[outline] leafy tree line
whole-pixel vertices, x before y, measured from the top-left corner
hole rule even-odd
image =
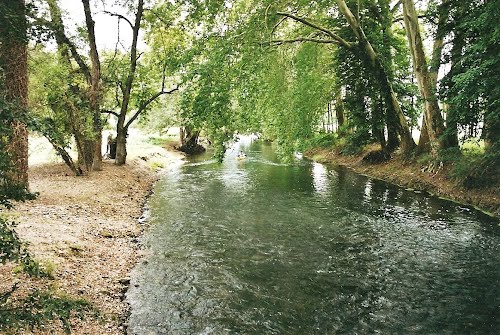
[[[336,126],[328,125],[345,144],[345,152],[356,152],[366,144],[374,142],[380,145],[379,159],[389,159],[398,148],[405,158],[424,153],[439,160],[443,152],[459,152],[460,140],[480,136],[485,142],[487,164],[494,167],[498,160],[498,90],[495,84],[498,73],[498,28],[493,24],[498,17],[498,0],[467,2],[451,0],[432,0],[420,2],[405,0],[268,1],[264,0],[200,1],[125,1],[121,4],[127,11],[122,13],[106,12],[133,35],[131,44],[110,50],[98,50],[91,2],[83,0],[81,9],[85,19],[75,36],[68,32],[66,18],[56,0],[37,0],[27,16],[39,43],[30,49],[30,114],[37,129],[45,135],[76,175],[101,169],[102,128],[110,115],[115,119],[117,139],[117,165],[126,163],[126,141],[129,127],[154,109],[161,114],[163,97],[175,93],[175,119],[182,128],[184,149],[194,150],[200,131],[207,136],[221,158],[226,144],[238,133],[257,132],[279,143],[285,157],[314,137],[328,107],[335,112]],[[66,149],[72,144],[77,148],[78,157],[75,162]],[[141,30],[148,49],[142,52],[138,46]],[[56,52],[42,46],[53,40],[57,46]],[[418,141],[413,138],[412,131],[418,128],[421,132]]]
[[[194,127],[218,134],[224,144],[236,132],[257,131],[279,142],[287,152],[311,138],[329,104],[334,106],[339,125],[338,136],[344,139],[351,153],[368,143],[375,142],[381,146],[381,153],[376,159],[389,159],[398,147],[405,158],[427,153],[437,161],[445,161],[448,154],[460,155],[460,143],[470,138],[481,138],[485,143],[485,152],[479,169],[497,169],[499,160],[498,147],[499,122],[498,105],[498,60],[499,28],[494,25],[498,18],[498,0],[466,2],[448,0],[417,2],[411,0],[307,1],[232,1],[219,4],[200,2],[177,2],[187,13],[194,26],[202,17],[207,30],[193,41],[203,46],[202,54],[187,65],[188,94],[183,94],[181,111]],[[420,137],[417,142],[412,136],[412,129],[420,129]]]

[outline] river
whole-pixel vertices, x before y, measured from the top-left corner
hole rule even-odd
[[[150,221],[143,238],[145,256],[133,271],[127,299],[131,307],[128,334],[439,334],[500,334],[500,222],[468,207],[423,194],[413,192],[356,174],[344,168],[330,167],[299,159],[293,164],[281,164],[277,159],[272,146],[247,139],[229,150],[223,165],[204,157],[200,157],[168,172],[158,184],[149,203]],[[241,148],[248,157],[242,161],[234,159]]]

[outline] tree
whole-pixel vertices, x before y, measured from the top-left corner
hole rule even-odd
[[[453,121],[457,123],[462,139],[473,137],[477,129],[482,127],[482,137],[485,141],[487,150],[492,154],[493,160],[497,160],[500,155],[498,146],[500,141],[500,91],[498,85],[498,78],[500,74],[500,58],[497,51],[500,46],[500,28],[497,23],[500,17],[498,10],[499,0],[468,2],[453,1],[450,10],[450,20],[446,27],[446,33],[452,36],[452,46],[445,56],[451,63],[451,68],[443,80],[441,94],[453,115]]]
[[[83,152],[82,146],[87,133],[92,137],[92,119],[86,112],[88,108],[88,101],[85,95],[85,78],[80,74],[75,73],[68,58],[63,53],[47,52],[41,48],[36,48],[31,51],[29,63],[30,79],[30,124],[31,128],[46,137],[58,154],[75,175],[79,176],[83,174],[83,169],[74,161],[69,152],[74,140],[78,152]]]
[[[28,89],[27,84],[27,61],[26,46],[27,42],[26,33],[26,8],[23,0],[0,3],[0,131],[0,207],[12,208],[12,200],[19,201],[33,199],[35,195],[28,192],[28,137],[26,123]],[[5,222],[0,219],[3,231]],[[1,245],[2,251],[3,256],[4,245]]]
[[[0,72],[0,100],[7,102],[11,108],[17,109],[20,115],[26,110],[28,102],[28,85],[27,66],[26,9],[24,0],[16,0],[14,1],[3,2],[0,6],[0,14],[2,14],[2,18],[0,26]],[[13,167],[10,178],[12,182],[21,186],[21,188],[28,188],[28,130],[22,119],[14,116],[10,121],[10,126],[12,131],[7,138],[0,139],[1,142],[6,141],[7,144],[5,148]]]
[[[128,63],[124,62],[124,57],[114,57],[110,61],[110,68],[119,69],[119,72],[126,74],[121,78],[120,74],[109,73],[108,81],[117,83],[119,88],[118,93],[116,97],[118,112],[107,111],[117,117],[116,132],[117,147],[115,164],[120,165],[125,164],[127,155],[126,142],[129,128],[142,114],[146,112],[157,99],[163,95],[171,94],[178,90],[178,86],[174,88],[167,90],[166,73],[166,60],[162,59],[159,70],[157,65],[147,68],[149,72],[141,79],[149,78],[148,84],[143,85],[147,80],[141,81],[137,86],[135,82],[140,75],[141,67],[138,62],[142,55],[138,49],[139,34],[144,16],[145,12],[143,0],[139,0],[135,9],[135,19],[132,21],[120,14],[112,13],[108,14],[115,16],[120,20],[125,21],[132,30],[132,41],[128,55]],[[148,86],[152,78],[157,78],[156,73],[161,73],[161,88],[154,92],[144,88],[144,86]],[[136,108],[127,121],[127,118],[132,106]],[[158,65],[151,61],[149,64]],[[121,65],[116,66],[116,62]],[[127,66],[128,70],[124,70]]]
[[[431,151],[435,157],[440,149],[444,149],[448,146],[444,143],[445,137],[443,137],[445,130],[444,121],[442,117],[438,102],[438,98],[436,90],[438,66],[434,65],[435,69],[434,74],[431,73],[427,62],[416,9],[413,0],[403,0],[403,17],[406,29],[413,62],[414,71],[422,98],[424,102],[424,121],[425,125],[424,129],[427,133],[430,144]],[[434,63],[438,63],[441,55],[442,43],[442,36],[437,36],[434,45],[433,57],[435,57]],[[441,25],[443,20],[440,20]]]
[[[102,132],[101,111],[100,106],[102,93],[101,90],[101,66],[96,43],[95,26],[94,19],[93,21],[89,0],[82,0],[84,9],[86,26],[88,41],[90,49],[90,57],[91,65],[89,82],[90,82],[89,98],[90,104],[90,112],[93,117],[93,129],[95,138],[94,139],[93,170],[97,171],[102,170]]]
[[[374,73],[378,78],[381,88],[384,100],[392,115],[393,120],[395,120],[401,140],[403,154],[408,155],[413,151],[416,146],[411,135],[408,124],[404,116],[403,110],[394,90],[392,82],[385,66],[378,53],[377,53],[368,39],[358,19],[349,8],[344,0],[337,0],[339,10],[344,16],[365,54],[364,56],[368,59]]]
[[[100,66],[95,41],[94,26],[88,6],[88,1],[83,1],[86,20],[86,27],[91,58],[91,64],[90,68],[85,57],[81,55],[75,42],[67,36],[60,9],[56,0],[46,0],[49,10],[50,20],[40,17],[35,17],[35,23],[49,30],[57,43],[61,64],[64,68],[73,69],[76,62],[77,71],[68,71],[71,76],[75,76],[74,72],[83,75],[86,86],[81,84],[73,85],[69,91],[74,96],[76,100],[87,101],[87,104],[71,104],[68,113],[69,120],[72,124],[71,131],[74,137],[78,153],[78,160],[79,168],[89,174],[92,170],[100,170],[102,157],[101,152],[101,132],[102,128],[100,108],[99,107],[101,94],[100,89]],[[60,92],[61,96],[52,101],[72,99],[66,92]],[[57,152],[61,151],[56,147]],[[77,106],[80,108],[72,108]]]

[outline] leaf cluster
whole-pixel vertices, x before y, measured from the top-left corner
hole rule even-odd
[[[10,334],[17,333],[18,329],[32,330],[38,327],[57,321],[61,322],[63,330],[67,334],[71,334],[71,319],[74,317],[82,319],[88,316],[97,318],[99,315],[96,309],[83,299],[77,299],[64,295],[58,294],[52,290],[46,291],[35,290],[23,299],[9,299],[16,290],[18,286],[14,286],[12,290],[0,295],[0,331]]]

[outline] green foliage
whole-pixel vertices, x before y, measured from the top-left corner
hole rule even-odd
[[[71,149],[75,135],[91,139],[94,135],[92,124],[93,120],[89,110],[89,102],[86,94],[86,81],[83,75],[76,72],[57,53],[36,49],[31,52],[29,60],[30,82],[29,90],[30,110],[30,128],[46,137],[54,147],[58,147],[67,150]]]
[[[3,41],[22,41],[27,43],[26,28],[26,18],[25,14],[26,12],[24,2],[16,1],[4,1],[0,3],[0,30],[2,33],[2,37],[1,37]]]
[[[169,96],[165,99],[159,100],[160,105],[153,108],[147,113],[142,116],[138,125],[143,129],[148,132],[155,133],[161,135],[167,132],[171,128],[176,126],[180,124],[180,120],[179,113],[178,109],[176,105],[179,98]]]
[[[0,216],[0,261],[3,265],[8,261],[18,261],[23,258],[22,245],[17,234],[13,228],[14,224],[2,216]]]
[[[355,155],[361,152],[367,144],[373,142],[373,138],[371,136],[369,131],[365,127],[359,126],[356,131],[348,135],[346,139],[346,143],[342,150],[343,154],[351,155]]]
[[[453,170],[451,172],[451,177],[458,181],[463,186],[468,189],[480,188],[497,187],[500,183],[500,143],[498,143],[485,154],[480,149],[464,150],[462,156],[454,162]]]
[[[68,296],[58,294],[53,291],[41,291],[35,290],[23,299],[9,299],[15,291],[17,287],[15,286],[11,291],[0,294],[0,331],[10,334],[18,333],[18,330],[33,330],[38,327],[49,324],[53,324],[56,320],[61,322],[63,330],[69,335],[71,332],[71,318],[76,317],[82,319],[88,316],[94,317],[98,317],[98,313],[87,301],[80,299],[75,299]]]
[[[15,105],[7,103],[0,98],[0,207],[12,208],[12,201],[22,201],[34,199],[36,195],[29,192],[24,185],[22,186],[13,183],[10,176],[13,168],[8,151],[8,147],[9,139],[12,133],[11,124],[16,120],[25,119],[25,114],[18,110]]]
[[[38,261],[34,260],[26,250],[23,245],[14,229],[15,223],[10,221],[4,217],[0,215],[0,261],[3,265],[7,262],[17,262],[21,265],[21,269],[30,276],[37,277],[52,277],[52,270],[50,266],[42,266]]]
[[[452,64],[451,69],[442,81],[441,95],[450,106],[450,110],[454,121],[458,123],[460,134],[465,138],[477,136],[476,131],[484,123],[482,137],[493,144],[500,141],[500,89],[497,81],[500,76],[500,57],[498,53],[500,46],[500,14],[498,10],[500,4],[500,0],[464,2],[453,0],[450,5],[450,20],[447,26],[447,33],[453,37],[452,46],[446,54],[444,58]]]
[[[325,132],[315,135],[310,141],[309,139],[308,146],[310,148],[332,148],[337,142],[338,137],[336,133],[323,133]]]

